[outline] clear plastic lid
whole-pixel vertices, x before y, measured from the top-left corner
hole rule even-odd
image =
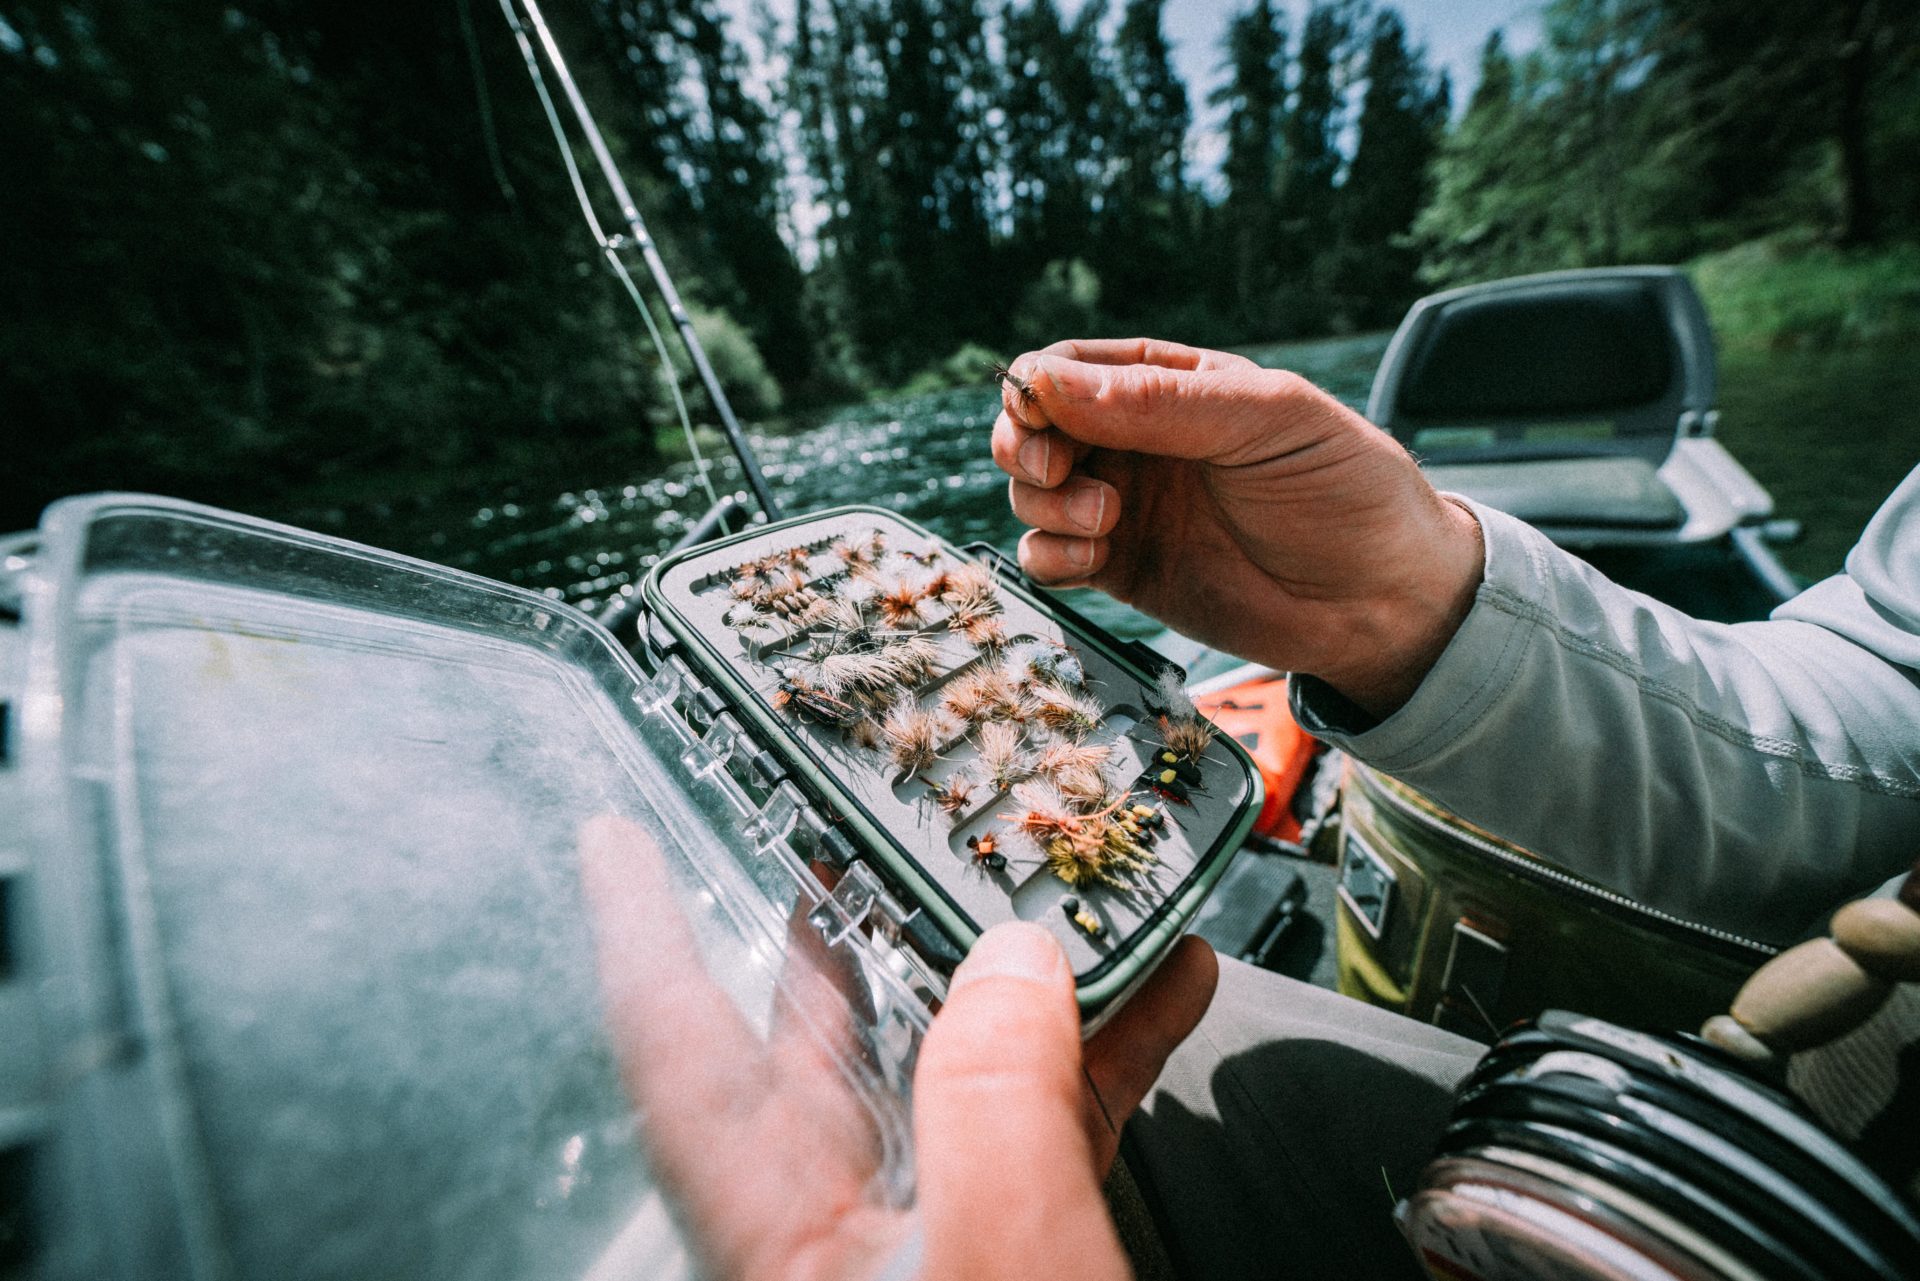
[[[905,1094],[927,1009],[897,951],[865,933],[787,844],[793,812],[714,769],[666,694],[585,616],[532,593],[318,536],[165,500],[108,496],[61,503],[48,514],[26,592],[27,671],[16,752],[29,836],[29,968],[37,980],[49,1121],[33,1181],[48,1276],[497,1278],[679,1275],[727,1243],[730,1169],[815,1168],[825,1147],[851,1152],[839,1174],[878,1201],[911,1198]],[[737,1105],[793,1089],[805,1123],[767,1132],[760,1109]]]

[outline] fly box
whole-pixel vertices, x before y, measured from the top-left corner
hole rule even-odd
[[[1251,820],[1259,788],[1235,744],[1208,742],[1153,794],[1159,728],[1151,664],[924,532],[879,511],[852,510],[770,527],[670,558],[647,585],[646,666],[580,612],[533,592],[296,529],[165,499],[111,494],[56,503],[34,536],[1,557],[0,670],[0,1176],[8,1196],[8,1266],[39,1278],[693,1276],[703,1267],[701,1220],[678,1211],[762,1213],[755,1176],[787,1202],[812,1192],[903,1208],[914,1198],[909,1095],[917,1052],[952,967],[981,928],[1016,915],[1044,921],[1071,950],[1089,1023],[1100,1018],[1162,956]],[[835,634],[850,654],[911,643],[896,702],[929,708],[984,663],[1028,662],[1021,708],[1059,697],[1009,758],[1022,771],[1050,742],[1105,749],[1103,783],[1054,779],[1055,797],[984,785],[949,815],[937,802],[979,755],[943,733],[909,771],[855,743],[839,703],[893,711],[818,666]],[[1008,819],[1031,800],[1060,808],[1065,831],[1104,822],[1098,874],[1070,887]],[[786,576],[817,600],[853,598],[873,621],[825,633]],[[744,1081],[768,1107],[700,1109]],[[920,599],[873,603],[870,570],[891,590],[909,578]],[[976,856],[984,834],[1004,835],[1004,864]],[[780,628],[736,627],[752,611],[781,618]],[[1061,910],[1069,893],[1096,933]]]
[[[989,548],[964,551],[882,508],[848,507],[768,526],[681,552],[658,564],[643,586],[648,649],[662,682],[677,683],[676,702],[708,718],[709,769],[733,759],[745,775],[783,771],[823,825],[828,861],[868,867],[906,912],[906,939],[938,970],[947,970],[987,927],[1015,918],[1041,923],[1061,941],[1073,965],[1084,1021],[1094,1027],[1141,982],[1182,932],[1248,831],[1262,800],[1259,774],[1239,744],[1215,734],[1184,694],[1181,674],[1139,645],[1120,642],[1031,588]]]

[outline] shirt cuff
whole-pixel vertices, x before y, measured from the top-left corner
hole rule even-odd
[[[1289,682],[1292,711],[1303,729],[1387,773],[1415,767],[1458,740],[1497,706],[1518,673],[1534,623],[1506,606],[1509,601],[1539,600],[1545,576],[1543,536],[1518,519],[1451,493],[1446,497],[1468,508],[1480,523],[1485,550],[1482,581],[1470,611],[1407,703],[1384,719],[1374,718],[1324,682],[1312,676],[1296,675]]]

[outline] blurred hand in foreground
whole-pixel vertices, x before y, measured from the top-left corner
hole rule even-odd
[[[1468,511],[1439,497],[1400,444],[1297,374],[1261,368],[1242,357],[1153,340],[1070,340],[1018,358],[1011,367],[1026,389],[1007,380],[992,439],[994,461],[1009,474],[1014,515],[1034,528],[1020,543],[1020,564],[1040,583],[1094,586],[1211,645],[1279,669],[1315,674],[1376,715],[1393,711],[1411,694],[1465,617],[1481,577],[1482,553],[1477,523]]]
[[[612,1045],[639,1116],[649,1160],[707,1274],[731,1278],[866,1279],[897,1258],[919,1228],[921,1279],[1123,1278],[1129,1271],[1100,1191],[1123,1123],[1208,1006],[1218,974],[1213,952],[1198,939],[1185,938],[1136,996],[1083,1048],[1067,959],[1055,940],[1039,926],[1018,922],[989,930],[961,965],[919,1054],[912,1105],[918,1205],[908,1212],[883,1203],[874,1185],[882,1154],[874,1118],[835,1061],[864,1054],[850,1016],[858,983],[806,922],[796,920],[768,1035],[758,1035],[707,972],[653,840],[624,819],[599,818],[582,830],[583,875]]]

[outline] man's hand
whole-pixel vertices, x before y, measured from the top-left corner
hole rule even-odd
[[[1467,510],[1439,498],[1401,445],[1298,375],[1262,368],[1241,357],[1152,340],[1067,341],[1019,358],[1012,367],[1029,392],[1007,381],[992,441],[994,459],[1012,478],[1009,495],[1015,515],[1034,528],[1020,543],[1020,564],[1040,583],[1095,586],[1199,640],[1273,667],[1318,675],[1375,715],[1393,711],[1412,693],[1465,616],[1480,580],[1483,556],[1477,524]]]
[[[658,849],[642,827],[603,817],[582,832],[582,870],[611,1042],[636,1111],[651,1169],[674,1207],[707,1276],[855,1281],[872,1276],[920,1234],[920,1277],[930,1281],[1046,1277],[1117,1281],[1129,1272],[1099,1189],[1123,1123],[1210,1003],[1218,972],[1213,952],[1198,939],[1184,939],[1137,995],[1083,1048],[1069,965],[1057,942],[1039,926],[1016,922],[988,931],[960,967],[920,1052],[913,1088],[917,1207],[892,1209],[875,1194],[884,1136],[842,1067],[866,1055],[850,1012],[860,995],[853,978],[805,920],[795,921],[769,1032],[758,1034],[707,971]]]

